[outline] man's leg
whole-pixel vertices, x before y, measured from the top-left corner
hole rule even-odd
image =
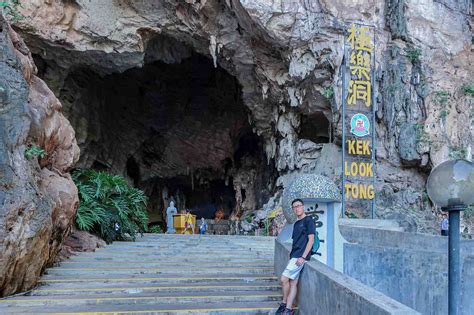
[[[283,294],[283,298],[282,303],[287,304],[287,299],[290,292],[290,279],[284,276],[281,276],[281,282]]]
[[[296,296],[297,292],[297,289],[298,279],[294,279],[296,280],[290,280],[289,283],[290,290],[286,300],[287,302],[287,307],[288,309],[292,309],[294,300]]]

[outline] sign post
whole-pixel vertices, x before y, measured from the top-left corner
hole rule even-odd
[[[374,28],[366,25],[353,23],[347,30],[344,40],[344,60],[342,74],[343,91],[342,96],[342,143],[343,147],[342,154],[342,194],[343,218],[346,213],[367,216],[370,212],[371,218],[375,218],[375,105],[373,88],[375,80],[374,70],[375,66],[375,43]]]

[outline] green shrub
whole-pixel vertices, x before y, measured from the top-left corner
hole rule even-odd
[[[449,156],[452,159],[465,159],[468,153],[466,148],[459,146],[450,146],[449,149],[450,149]]]
[[[24,154],[27,159],[29,159],[33,157],[39,157],[43,158],[47,155],[45,151],[39,147],[35,145],[33,145],[24,150]]]
[[[464,212],[464,218],[471,218],[473,216],[474,212],[474,204],[470,204],[472,205],[467,206],[466,210]]]
[[[471,95],[469,96],[474,96],[474,84],[469,84],[471,85],[467,85],[463,86],[462,91],[466,94]]]
[[[9,17],[13,23],[25,18],[19,11],[18,8],[22,6],[21,5],[19,0],[9,0],[5,1],[0,1],[0,8],[5,16]]]
[[[163,233],[163,230],[160,225],[155,225],[151,226],[148,230],[148,232],[153,233]]]
[[[449,114],[449,109],[444,109],[440,111],[439,116],[440,119],[445,119]]]
[[[424,124],[420,123],[416,123],[414,127],[415,127],[416,135],[416,140],[419,142],[428,142],[430,138],[429,136],[424,129]]]
[[[80,202],[76,217],[76,224],[79,229],[88,231],[97,235],[109,243],[115,240],[125,240],[129,237],[134,241],[137,233],[147,232],[148,216],[146,208],[147,198],[141,190],[129,186],[123,177],[93,170],[85,169],[73,172],[73,179],[78,189]]]
[[[411,60],[413,62],[419,61],[421,56],[421,50],[416,48],[406,48],[405,51],[407,55],[407,58]]]
[[[450,94],[446,91],[437,91],[436,94],[436,101],[440,104],[446,104],[448,101],[450,97]]]
[[[334,91],[332,87],[327,87],[329,88],[325,88],[322,93],[323,96],[328,99],[332,99],[334,95]]]

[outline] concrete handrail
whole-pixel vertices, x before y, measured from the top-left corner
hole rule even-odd
[[[302,315],[331,314],[355,314],[374,315],[389,314],[404,315],[421,314],[407,306],[369,287],[354,279],[327,266],[316,260],[312,259],[311,261],[307,262],[300,276],[298,298],[298,307]],[[285,243],[275,240],[275,249],[274,264],[276,275],[280,276],[287,264],[291,247],[291,243]]]
[[[339,229],[344,239],[351,243],[366,244],[372,246],[394,247],[417,250],[425,250],[446,253],[448,248],[448,238],[443,236],[427,234],[388,230],[384,228],[378,228],[359,226],[356,228],[350,228],[357,223],[351,222],[348,224],[348,220],[340,220],[340,224]],[[474,246],[474,240],[460,240],[461,254],[466,255],[472,255],[472,250]]]

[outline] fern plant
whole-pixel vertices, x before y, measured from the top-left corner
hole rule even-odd
[[[27,159],[29,159],[33,157],[38,157],[44,158],[47,154],[44,150],[39,147],[35,145],[31,145],[31,146],[26,149],[25,148],[24,154]]]
[[[128,234],[134,241],[137,233],[147,232],[148,216],[146,208],[147,198],[141,190],[129,186],[123,177],[89,169],[82,169],[73,172],[73,179],[78,189],[80,202],[76,217],[76,224],[79,229],[88,231],[97,235],[109,243],[115,240],[125,240]]]

